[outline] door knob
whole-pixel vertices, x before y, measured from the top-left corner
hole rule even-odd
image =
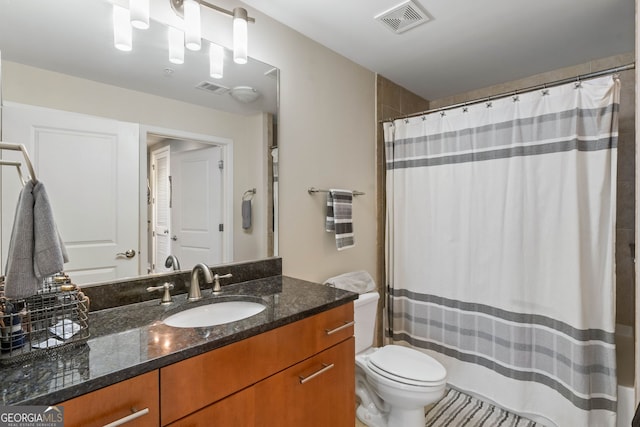
[[[122,253],[117,253],[116,256],[123,256],[127,258],[132,258],[136,255],[136,251],[132,249],[130,249]]]

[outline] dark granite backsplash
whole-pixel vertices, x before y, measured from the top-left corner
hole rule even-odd
[[[191,270],[182,270],[177,272],[156,274],[118,281],[111,283],[106,283],[82,287],[82,291],[91,299],[90,312],[161,298],[162,293],[158,291],[154,292],[147,292],[147,287],[160,286],[166,282],[173,283],[174,287],[170,294],[175,295],[187,293],[191,275]],[[260,260],[225,264],[210,267],[213,273],[221,275],[231,273],[234,277],[220,280],[222,286],[264,278],[282,275],[282,261],[280,257],[275,257]],[[206,289],[201,272],[199,282],[203,290]]]

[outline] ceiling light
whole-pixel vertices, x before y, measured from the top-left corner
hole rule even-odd
[[[234,62],[241,64],[247,64],[248,36],[248,31],[247,27],[248,21],[248,17],[246,9],[242,8],[235,8],[233,11],[233,42]]]
[[[223,77],[224,61],[224,50],[223,46],[211,43],[209,47],[210,76],[213,78],[219,79]]]
[[[183,2],[185,34],[185,44],[188,49],[194,51],[199,51],[201,47],[201,29],[200,6],[195,0],[184,0]]]
[[[114,4],[113,9],[114,44],[117,49],[124,51],[132,51],[132,28],[130,24],[130,14],[128,9]]]
[[[242,103],[251,103],[257,100],[260,96],[260,92],[253,88],[248,86],[238,86],[231,89],[229,93],[231,97],[238,101]]]
[[[143,29],[149,29],[149,21],[150,9],[149,0],[130,0],[130,20],[131,24],[134,28]]]
[[[201,23],[201,6],[205,7],[233,18],[233,60],[239,64],[246,64],[248,59],[248,22],[254,23],[256,19],[249,17],[246,9],[238,7],[230,11],[203,0],[168,0],[171,7],[177,15],[183,19],[183,30],[173,27],[168,28],[169,62],[176,64],[183,64],[185,55],[184,48],[199,52],[202,44]],[[143,29],[149,28],[150,0],[129,0],[129,9],[113,4],[114,45],[120,50],[127,51],[132,51],[132,27]],[[210,76],[214,78],[222,78],[224,65],[224,50],[222,46],[209,43]]]
[[[185,39],[183,30],[173,27],[169,27],[168,32],[169,54],[169,59],[171,63],[178,64],[184,64],[184,41]]]

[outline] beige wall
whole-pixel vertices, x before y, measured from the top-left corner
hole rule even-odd
[[[375,78],[374,74],[290,29],[263,15],[249,9],[250,15],[256,16],[256,23],[250,25],[250,55],[281,68],[280,92],[279,142],[280,150],[280,254],[283,258],[283,270],[285,274],[308,280],[319,281],[340,273],[356,270],[367,270],[374,276],[376,267],[375,107]],[[361,190],[367,195],[355,197],[353,208],[356,247],[338,252],[333,235],[324,231],[324,223],[326,196],[322,194],[308,195],[307,188],[312,186],[323,188],[343,188]]]
[[[14,102],[74,112],[164,128],[232,139],[234,154],[234,192],[233,196],[234,222],[234,260],[248,260],[266,255],[266,173],[263,160],[263,123],[265,119],[262,114],[246,117],[108,85],[6,61],[2,61],[3,102]],[[254,225],[250,234],[241,230],[240,201],[244,190],[254,187],[260,188],[254,200]]]

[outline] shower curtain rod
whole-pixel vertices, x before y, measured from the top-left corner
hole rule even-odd
[[[576,82],[595,78],[628,70],[635,68],[635,62],[628,64],[608,69],[576,76],[534,86],[523,88],[469,101],[419,112],[380,120],[379,123],[393,122],[398,119],[405,119],[448,110],[469,105],[485,102],[518,94],[529,92],[540,89],[544,89],[572,82]]]

